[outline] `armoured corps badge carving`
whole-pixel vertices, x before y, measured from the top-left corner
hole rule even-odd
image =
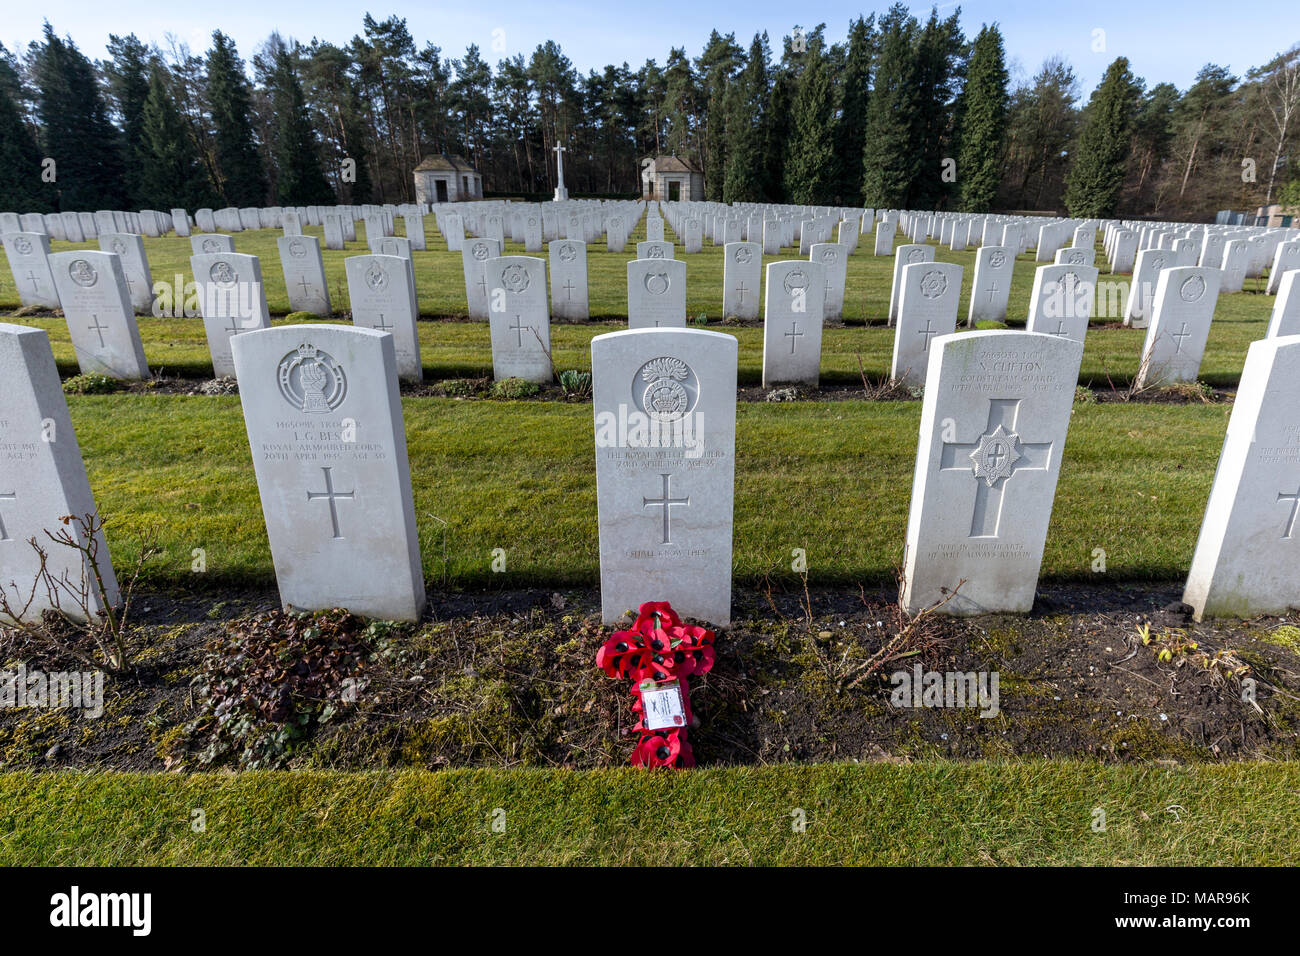
[[[667,272],[648,272],[644,280],[644,285],[647,291],[654,295],[662,295],[668,292],[671,285],[671,278]]]
[[[1206,293],[1206,284],[1204,279],[1200,274],[1195,274],[1185,279],[1181,286],[1179,294],[1182,299],[1187,302],[1194,302],[1200,299]]]
[[[795,269],[788,273],[783,281],[783,285],[787,293],[793,297],[805,294],[809,284],[808,275],[800,269]]]
[[[280,392],[287,402],[299,411],[311,414],[325,414],[338,408],[346,396],[347,380],[342,366],[330,355],[310,344],[304,343],[280,360],[277,373]]]
[[[375,292],[382,292],[387,287],[388,281],[388,274],[378,261],[372,260],[370,265],[365,274],[365,280],[368,287]]]
[[[90,287],[95,285],[98,279],[98,273],[86,259],[75,259],[69,266],[69,274],[75,283],[84,287]]]

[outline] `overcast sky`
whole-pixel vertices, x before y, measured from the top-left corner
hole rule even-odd
[[[368,8],[378,20],[394,13],[405,18],[418,47],[432,41],[449,57],[459,56],[470,43],[477,43],[491,64],[553,38],[582,73],[612,63],[637,67],[650,58],[662,64],[671,46],[684,46],[692,57],[699,54],[711,29],[733,33],[744,47],[756,32],[767,31],[775,49],[796,24],[808,28],[824,21],[830,41],[843,40],[850,18],[888,8],[838,0],[803,4],[758,0],[707,3],[699,0],[655,0],[649,3],[567,0],[496,0],[475,4],[389,0],[386,6]],[[1260,0],[1237,4],[1214,0],[1145,3],[1140,0],[1098,0],[1088,3],[977,0],[960,3],[962,30],[972,38],[983,22],[999,22],[1014,77],[1034,73],[1046,57],[1060,53],[1075,67],[1085,100],[1112,59],[1123,54],[1149,86],[1165,80],[1185,90],[1203,63],[1216,62],[1239,74],[1300,41],[1300,1]],[[246,59],[274,30],[308,43],[313,37],[342,44],[360,31],[365,6],[332,0],[277,4],[261,0],[197,3],[192,0],[131,0],[123,5],[96,0],[57,0],[24,4],[12,0],[0,21],[0,39],[12,52],[39,38],[44,18],[92,58],[104,57],[107,35],[134,33],[146,42],[163,43],[170,32],[199,53],[207,49],[211,32],[218,28],[234,38]],[[928,15],[930,4],[908,4],[919,18]],[[946,17],[958,4],[944,3],[939,13]]]

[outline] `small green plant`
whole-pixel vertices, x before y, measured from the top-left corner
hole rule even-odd
[[[591,393],[592,383],[591,373],[577,370],[565,370],[559,374],[560,384],[566,395],[573,397],[585,397]]]
[[[1009,327],[1006,322],[995,320],[981,320],[976,322],[975,328],[978,330],[991,330],[1008,329]]]
[[[308,311],[295,311],[285,316],[286,321],[294,322],[313,321],[322,319],[318,314]]]
[[[1080,385],[1076,387],[1075,394],[1075,403],[1082,404],[1095,404],[1097,400],[1095,393],[1088,387]]]
[[[446,380],[442,385],[443,392],[448,396],[458,398],[469,397],[475,394],[477,390],[475,384],[472,380],[460,379]]]
[[[515,400],[535,396],[540,391],[540,387],[537,383],[529,382],[515,377],[511,377],[495,382],[491,387],[491,397],[499,399]]]
[[[121,390],[124,386],[120,380],[114,379],[101,374],[92,373],[90,374],[80,374],[70,378],[63,383],[63,389],[66,394],[103,394],[115,392]]]
[[[706,314],[702,313],[694,317],[693,324],[700,326],[705,326],[708,322],[708,318]]]

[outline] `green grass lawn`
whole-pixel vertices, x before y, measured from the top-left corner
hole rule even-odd
[[[7,865],[219,865],[582,864],[605,865],[793,864],[1028,865],[1296,865],[1300,860],[1293,824],[1300,814],[1300,765],[1234,764],[1172,769],[1050,761],[957,763],[939,761],[925,764],[836,764],[704,769],[690,772],[499,770],[380,773],[307,772],[173,775],[0,774],[0,863]],[[195,809],[203,811],[207,829],[197,834],[191,827]],[[1093,831],[1097,809],[1105,812],[1105,830]],[[808,825],[802,833],[792,826],[800,809]]]
[[[406,398],[403,405],[426,577],[460,586],[591,585],[599,579],[591,407],[579,404]],[[819,584],[891,581],[903,547],[920,416],[919,402],[741,403],[738,418],[734,570],[739,582],[760,581],[766,573],[789,577],[792,548],[806,548],[812,581]],[[273,572],[239,401],[236,397],[106,395],[69,397],[72,416],[100,510],[110,519],[109,540],[119,567],[131,561],[145,532],[155,531],[163,551],[150,565],[150,579],[197,588],[205,582],[270,584]],[[1177,579],[1186,574],[1225,430],[1229,406],[1078,404],[1075,409],[1042,570],[1047,578],[1090,577],[1093,548],[1105,548],[1109,575],[1117,579]],[[194,547],[207,550],[207,577],[199,580],[189,571]],[[506,549],[507,573],[491,573],[492,551]],[[448,565],[443,569],[443,521]]]
[[[873,382],[888,377],[894,332],[882,324],[887,317],[893,257],[871,257],[862,244],[848,264],[844,316],[850,327],[828,329],[823,340],[822,376],[826,382],[860,382],[859,363]],[[624,326],[626,318],[626,262],[635,256],[634,241],[645,236],[643,222],[624,253],[608,253],[602,244],[593,244],[588,254],[591,315],[598,321],[589,325],[559,325],[552,329],[556,369],[590,367],[588,342],[593,335]],[[1263,288],[1263,279],[1246,281],[1246,293],[1220,297],[1202,369],[1201,380],[1220,386],[1237,384],[1248,343],[1264,335],[1274,298],[1253,293]],[[435,378],[482,376],[491,372],[491,355],[486,323],[423,323],[420,330],[426,375]],[[150,368],[188,377],[211,375],[211,364],[200,320],[144,318],[139,323]],[[464,316],[465,298],[461,254],[450,252],[428,217],[429,251],[413,253],[421,314],[432,317]],[[1139,367],[1144,331],[1118,328],[1094,328],[1088,338],[1080,380],[1089,385],[1127,384]],[[706,315],[712,326],[722,320],[723,249],[707,244],[699,255],[678,254],[687,264],[688,316]],[[284,315],[290,310],[275,242],[279,230],[260,230],[236,234],[236,250],[261,256],[268,303],[273,314]],[[189,281],[190,240],[173,237],[144,240],[155,281]],[[348,318],[344,258],[367,251],[363,240],[342,251],[322,250],[335,309]],[[1020,256],[1011,288],[1008,314],[1011,325],[1024,325],[1034,274],[1033,255]],[[758,328],[729,329],[740,338],[740,377],[744,384],[758,384],[761,370],[762,333]],[[21,319],[49,330],[63,374],[75,373],[75,359],[63,320]],[[936,258],[965,268],[958,326],[964,325],[975,260],[974,250],[954,253],[940,246]],[[18,307],[18,298],[9,272],[0,268],[0,309]],[[1109,276],[1101,253],[1102,281],[1115,280],[1127,287],[1128,277]],[[784,250],[780,256],[764,256],[764,263],[797,257],[797,250]],[[98,244],[54,242],[55,251]],[[525,254],[521,244],[507,243],[506,254]],[[307,227],[306,233],[321,236],[320,227]]]

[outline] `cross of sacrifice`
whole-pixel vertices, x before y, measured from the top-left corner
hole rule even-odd
[[[1022,472],[1049,470],[1055,442],[1024,443],[1016,431],[1018,415],[1022,399],[991,399],[986,430],[977,441],[970,443],[943,442],[940,465],[941,471],[956,471],[970,473],[976,479],[976,494],[969,537],[997,537],[1005,498],[1006,483]]]

